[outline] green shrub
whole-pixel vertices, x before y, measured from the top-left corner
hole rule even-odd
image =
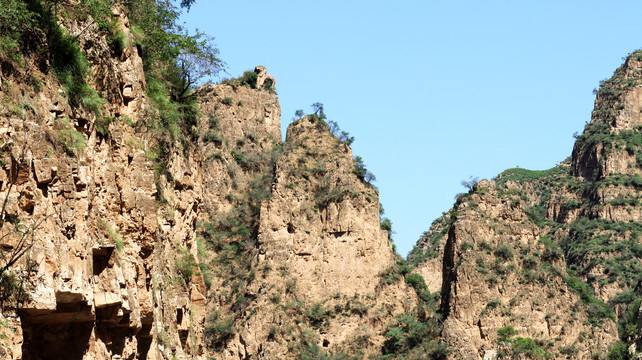
[[[109,37],[108,38],[108,43],[113,51],[117,54],[121,54],[129,45],[129,40],[126,34],[122,30],[118,30]]]
[[[114,123],[115,119],[111,117],[98,116],[95,121],[94,123],[94,127],[95,129],[97,134],[104,138],[106,138],[109,134],[109,126],[113,121]]]
[[[146,72],[147,90],[147,94],[151,100],[151,104],[156,108],[158,114],[158,118],[154,118],[154,123],[149,125],[158,128],[162,133],[158,137],[163,147],[170,149],[175,140],[181,139],[183,134],[183,130],[188,131],[186,130],[196,124],[195,114],[197,110],[190,109],[191,104],[182,104],[173,99],[171,95],[171,90],[165,82],[160,77],[155,77],[153,73]]]
[[[51,63],[53,70],[69,99],[70,104],[74,106],[81,106],[99,116],[101,112],[104,101],[97,92],[86,83],[86,79],[90,76],[91,71],[90,66],[85,56],[78,46],[76,38],[66,33],[58,24],[54,8],[45,3],[34,3],[33,8],[36,13],[40,23],[40,27],[46,35]]]
[[[607,360],[632,360],[632,359],[628,351],[628,346],[626,345],[628,344],[620,343],[611,348],[607,356]]]
[[[628,341],[637,337],[639,332],[638,325],[640,307],[642,302],[642,298],[638,298],[630,303],[625,312],[623,311],[619,321],[619,333],[621,341]]]
[[[638,174],[631,175],[621,174],[613,174],[608,177],[601,182],[604,184],[622,185],[624,186],[638,188],[642,188],[642,176]]]
[[[518,333],[514,328],[513,326],[509,325],[502,327],[497,330],[498,340],[498,341],[503,342],[507,341],[511,338]]]
[[[208,318],[204,332],[205,337],[210,347],[216,350],[222,349],[228,339],[230,339],[236,332],[235,322],[230,317],[223,317],[219,311],[216,311]]]
[[[84,152],[85,146],[85,138],[81,133],[69,126],[69,127],[58,132],[58,136],[61,142],[64,146],[67,153],[72,156],[80,156]]]
[[[208,125],[210,129],[218,129],[219,127],[220,118],[217,116],[211,115],[213,116],[210,116],[208,121]]]
[[[509,245],[505,244],[498,247],[494,250],[494,255],[505,260],[510,260],[514,257],[514,252],[513,248]]]
[[[401,280],[402,277],[405,277],[406,274],[409,274],[412,269],[403,259],[399,256],[395,264],[379,272],[378,276],[380,277],[379,285],[389,285],[394,284]]]
[[[243,152],[237,151],[232,151],[232,155],[237,164],[245,171],[254,171],[259,170],[260,166],[260,159],[256,155],[252,154],[248,154]]]
[[[493,299],[488,302],[484,311],[486,311],[489,309],[494,309],[502,305],[501,301],[498,299]]]
[[[394,266],[390,266],[379,272],[378,275],[380,278],[379,284],[386,285],[391,285],[398,282],[401,278],[401,277],[398,271]]]
[[[530,338],[524,338],[518,337],[513,341],[512,346],[512,350],[514,355],[523,354],[531,358],[540,359],[551,359],[551,354],[543,349]]]
[[[233,101],[234,100],[230,97],[226,97],[221,100],[221,102],[222,104],[227,105],[232,105]]]
[[[538,181],[547,178],[566,174],[569,172],[569,168],[564,166],[558,166],[547,170],[536,171],[519,168],[508,169],[501,173],[494,179],[497,185],[502,187],[509,181],[513,181],[519,183]]]
[[[359,156],[354,157],[354,166],[352,172],[363,182],[370,184],[377,179],[371,172],[369,172],[366,168],[362,158]]]
[[[430,336],[430,330],[427,325],[419,321],[412,315],[406,313],[396,316],[397,324],[384,334],[386,339],[384,343],[384,354],[399,353],[407,351],[421,343],[426,338]]]
[[[479,244],[479,249],[484,251],[488,254],[490,254],[491,253],[493,249],[491,244],[484,240],[482,240]]]
[[[274,86],[274,82],[273,80],[268,78],[269,79],[265,79],[263,86],[263,90],[268,91],[268,92],[273,94],[275,93]]]
[[[326,175],[319,179],[318,185],[313,190],[314,199],[319,208],[326,208],[331,203],[339,203],[351,194],[351,189],[332,181],[332,176]]]
[[[181,277],[184,281],[185,285],[188,285],[191,281],[193,276],[194,270],[198,265],[194,257],[187,249],[183,249],[179,247],[178,250],[179,255],[175,261],[176,270]]]
[[[258,74],[253,71],[248,71],[244,72],[242,76],[238,79],[240,85],[241,85],[254,89],[256,88]]]
[[[122,251],[124,247],[124,242],[122,236],[119,232],[118,229],[114,229],[114,227],[108,222],[104,220],[101,220],[101,223],[104,228],[107,232],[109,236],[109,237],[113,242],[115,247],[118,251]]]
[[[426,290],[427,286],[424,279],[421,275],[414,273],[410,273],[405,276],[405,282],[415,290],[418,294]]]
[[[203,141],[207,143],[212,143],[216,145],[217,146],[221,146],[223,143],[223,138],[217,133],[211,130],[207,130],[207,131],[203,136]]]
[[[387,218],[385,218],[381,221],[380,226],[381,230],[385,230],[390,234],[392,230],[392,225],[391,221]]]
[[[545,215],[546,213],[546,207],[541,204],[537,204],[525,210],[525,212],[529,219],[531,221],[538,226],[542,227],[546,224],[547,220]]]
[[[285,290],[286,294],[293,294],[296,292],[297,288],[297,284],[296,279],[292,278],[289,279],[285,281]]]
[[[13,272],[0,268],[0,311],[17,308],[22,304],[29,299],[29,297],[25,289],[23,281],[17,276]]]
[[[225,159],[224,158],[222,152],[218,151],[219,152],[215,152],[209,155],[207,158],[211,160],[217,160],[221,161]]]
[[[367,314],[369,308],[367,305],[360,301],[356,300],[351,300],[346,303],[345,310],[350,312],[352,314],[357,315],[360,317],[362,317]]]
[[[563,346],[559,348],[560,355],[561,354],[566,355],[570,357],[571,357],[577,354],[579,351],[578,347],[573,344],[568,346]]]
[[[278,292],[274,292],[272,293],[271,293],[269,298],[272,303],[275,304],[279,304],[281,301],[281,294]]]
[[[327,325],[332,317],[332,310],[330,307],[326,307],[321,303],[317,303],[305,311],[305,315],[306,315],[311,326],[317,329],[321,329]]]
[[[527,257],[523,260],[523,266],[525,269],[532,270],[537,268],[538,264],[538,258],[532,255]]]
[[[446,344],[436,340],[440,330],[438,321],[434,318],[426,319],[426,321],[421,321],[411,314],[405,313],[396,316],[394,323],[390,325],[384,335],[386,339],[383,345],[381,359],[422,359],[426,358],[433,359],[445,359],[450,352],[450,350]]]
[[[610,299],[609,303],[613,305],[624,304],[632,304],[637,296],[633,290],[626,290],[619,293],[615,296]]]
[[[568,287],[580,296],[581,300],[588,306],[587,313],[589,323],[593,326],[600,326],[603,320],[608,318],[615,321],[615,317],[607,305],[596,297],[595,296],[592,288],[582,280],[572,276],[566,276],[564,279]]]

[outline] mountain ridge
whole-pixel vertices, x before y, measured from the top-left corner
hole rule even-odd
[[[78,2],[41,12],[42,33],[24,33],[24,45],[38,38],[43,48],[17,47],[0,55],[2,103],[0,109],[1,156],[0,195],[3,200],[0,245],[1,264],[0,354],[7,359],[175,359],[235,358],[362,359],[634,358],[640,345],[641,210],[640,205],[642,142],[642,55],[635,51],[598,91],[592,119],[576,142],[571,158],[550,170],[508,169],[494,179],[477,181],[418,241],[406,261],[395,252],[372,177],[349,146],[353,139],[327,120],[319,102],[312,114],[298,117],[288,128],[285,142],[281,136],[281,111],[273,77],[261,65],[235,79],[191,90],[189,81],[169,86],[179,63],[151,62],[145,36],[136,27],[146,10],[124,3],[86,13]],[[54,47],[63,44],[73,59],[65,66]],[[21,3],[30,8],[47,2],[33,1]],[[69,75],[75,67],[82,67],[81,75]],[[54,11],[67,11],[66,19]]]

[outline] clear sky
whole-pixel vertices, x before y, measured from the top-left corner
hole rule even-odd
[[[362,157],[368,169],[376,175],[381,201],[393,225],[393,237],[399,253],[405,256],[432,221],[453,205],[455,194],[466,191],[460,182],[469,177],[492,178],[505,169],[517,166],[537,170],[553,167],[571,154],[574,132],[581,131],[590,117],[594,99],[592,91],[620,65],[624,56],[642,46],[642,1],[538,1],[382,1],[372,0],[278,1],[217,1],[199,0],[183,18],[187,25],[214,36],[222,58],[227,64],[228,77],[236,77],[257,65],[263,65],[274,75],[282,111],[283,133],[297,109],[311,112],[310,104],[322,101],[329,119],[337,122],[356,139],[352,146],[354,154]]]

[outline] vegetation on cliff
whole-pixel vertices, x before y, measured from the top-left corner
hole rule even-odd
[[[140,331],[140,345],[154,337],[167,356],[177,356],[179,347],[198,354],[197,338],[211,351],[248,357],[269,351],[303,359],[408,359],[456,357],[471,342],[456,334],[479,334],[480,348],[499,358],[603,357],[610,346],[609,359],[629,359],[628,346],[639,342],[642,269],[640,190],[642,186],[642,124],[628,123],[629,94],[642,85],[642,56],[637,51],[599,88],[594,116],[578,139],[572,158],[549,170],[508,169],[489,182],[466,181],[469,192],[458,196],[454,207],[435,222],[404,261],[391,246],[392,225],[379,203],[373,175],[349,147],[356,139],[327,118],[322,104],[315,103],[309,116],[298,110],[285,143],[281,143],[274,81],[252,70],[214,87],[195,88],[224,67],[210,37],[202,33],[190,34],[176,22],[181,11],[195,1],[145,0],[113,3],[107,0],[80,0],[74,3],[49,0],[8,1],[0,10],[0,91],[17,78],[27,84],[16,98],[36,98],[48,75],[60,88],[71,114],[58,108],[36,109],[27,101],[2,105],[8,119],[51,113],[50,125],[40,120],[45,145],[34,159],[45,162],[58,155],[68,161],[49,167],[48,179],[22,154],[10,157],[8,142],[0,142],[5,190],[0,218],[3,246],[0,250],[0,310],[15,308],[29,299],[23,285],[34,270],[30,260],[21,265],[21,275],[10,270],[30,247],[39,223],[19,217],[34,211],[34,203],[57,197],[87,205],[86,209],[56,207],[61,242],[76,244],[76,212],[98,223],[96,236],[74,249],[93,262],[83,264],[97,284],[104,271],[122,272],[121,261],[135,271],[149,301],[145,319],[134,296],[110,300],[130,284],[110,278],[119,289],[101,292],[94,304],[68,289],[52,294],[47,310],[36,309],[39,315],[68,300],[87,311],[85,322],[103,331],[115,324]],[[109,89],[102,88],[94,58],[106,53],[90,51],[91,45],[100,46],[116,60],[134,51],[142,57],[147,105],[135,121],[119,111],[111,111]],[[122,181],[109,197],[119,198],[114,217],[127,219],[117,226],[98,215],[112,204],[92,204],[103,185],[88,181],[93,160],[82,155],[102,151],[102,159],[122,157],[123,167],[153,159],[156,190],[146,188],[145,166],[125,180],[126,170],[91,174],[101,181]],[[444,283],[440,291],[429,291],[420,266],[437,262]],[[153,274],[145,272],[157,264],[132,264],[153,252],[174,250],[172,261],[155,258],[162,268]],[[174,302],[204,302],[201,333],[193,322],[198,313]],[[9,209],[9,198],[19,181],[26,200]],[[68,181],[52,196],[48,183],[60,171]],[[143,207],[147,195],[151,198],[150,210],[127,217],[126,206]],[[147,135],[125,137],[114,128],[117,121],[129,131]],[[131,32],[114,13],[115,5],[127,14]],[[151,329],[160,319],[174,318],[173,327]],[[168,235],[181,220],[189,230],[174,237]],[[141,182],[140,188],[124,191],[122,182]],[[173,308],[154,309],[165,295]],[[466,329],[457,328],[455,316],[466,316]],[[612,334],[617,325],[619,343],[606,343]],[[87,31],[94,31],[93,43],[80,39]],[[132,240],[130,235],[143,226],[147,232]],[[192,202],[170,196],[189,192]],[[54,273],[67,281],[72,277],[61,271]],[[146,354],[145,344],[131,354]],[[127,236],[138,248],[128,249]],[[143,243],[156,235],[161,241]],[[3,240],[17,238],[13,245]]]
[[[464,232],[482,231],[470,224],[472,212],[479,214],[479,227],[489,226],[497,238],[511,234],[524,234],[533,225],[544,250],[526,249],[512,241],[496,247],[480,239],[454,244],[456,256],[457,264],[451,264],[454,274],[462,274],[457,268],[465,267],[464,254],[471,250],[495,255],[496,263],[490,266],[485,256],[479,256],[465,277],[477,272],[493,283],[508,280],[508,274],[518,271],[519,284],[538,282],[550,289],[556,286],[566,287],[579,297],[578,308],[586,314],[586,325],[598,328],[617,321],[621,344],[606,344],[612,348],[609,358],[629,358],[627,347],[639,341],[639,332],[635,324],[639,319],[638,307],[641,296],[642,269],[640,237],[642,229],[637,223],[638,218],[642,140],[640,124],[629,120],[628,105],[637,101],[635,90],[641,85],[640,50],[630,55],[611,78],[601,83],[592,120],[577,138],[572,157],[550,170],[534,171],[519,168],[506,170],[494,179],[490,186],[473,184],[468,193],[459,195],[453,209],[435,222],[410,253],[408,261],[419,266],[434,257],[452,237],[445,232],[462,227]],[[572,356],[580,351],[578,347],[543,348],[542,352],[521,338],[512,339],[505,335],[499,348],[509,355],[530,347],[530,357],[545,358],[558,354]],[[512,209],[499,220],[496,210],[490,216],[489,209],[504,203]],[[506,226],[510,218],[518,219],[523,213],[526,218],[520,231],[516,225]],[[503,308],[501,302],[490,301],[485,309]],[[444,293],[442,303],[452,294]],[[521,265],[514,264],[517,258],[521,259]]]

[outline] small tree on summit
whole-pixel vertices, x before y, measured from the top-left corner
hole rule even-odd
[[[479,177],[474,177],[471,175],[468,180],[463,180],[461,181],[461,185],[465,187],[470,191],[472,191],[474,190],[474,186],[480,181]]]
[[[317,116],[319,119],[323,119],[322,120],[327,118],[324,112],[324,107],[322,103],[318,102],[315,103],[310,106],[313,108],[314,112],[312,113]]]

